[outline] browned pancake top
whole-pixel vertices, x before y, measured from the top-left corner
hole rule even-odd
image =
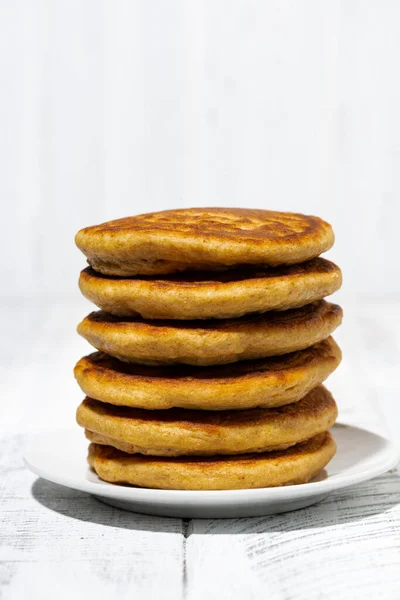
[[[168,274],[183,271],[220,270],[233,265],[248,264],[276,265],[300,263],[318,256],[334,244],[334,236],[331,226],[320,218],[306,215],[253,209],[227,208],[191,208],[149,213],[115,220],[82,229],[77,233],[75,240],[77,245],[87,257],[89,263],[96,271],[110,275],[124,276]]]
[[[171,233],[174,237],[222,240],[243,240],[257,245],[266,241],[278,244],[282,241],[286,243],[290,241],[297,244],[305,237],[318,237],[325,235],[331,231],[330,226],[318,217],[299,214],[255,209],[231,208],[193,208],[163,211],[122,218],[86,228],[80,231],[77,238],[78,247],[82,233],[97,238],[104,236],[117,237],[120,233],[161,234],[165,236]]]

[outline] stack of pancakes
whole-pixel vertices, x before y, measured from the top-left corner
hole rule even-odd
[[[78,325],[78,332],[99,351],[78,361],[74,373],[86,397],[77,410],[77,420],[90,440],[89,463],[103,480],[151,488],[212,490],[267,487],[306,482],[316,475],[334,455],[336,446],[328,430],[337,418],[337,405],[322,383],[339,365],[342,353],[330,335],[341,322],[342,308],[322,299],[341,287],[341,269],[318,256],[332,246],[334,238],[331,226],[317,217],[260,210],[206,208],[165,211],[121,219],[80,230],[75,239],[91,265],[81,273],[79,283],[82,293],[102,310],[90,314]]]

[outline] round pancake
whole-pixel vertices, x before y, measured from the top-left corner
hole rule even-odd
[[[199,411],[180,409],[171,409],[163,411],[149,411],[111,405],[86,398],[77,409],[77,423],[88,431],[87,436],[91,441],[116,447],[124,452],[163,456],[196,455],[204,456],[223,454],[232,455],[265,451],[286,448],[327,430],[333,425],[337,417],[337,409],[336,404],[330,393],[322,386],[318,386],[300,401],[277,408],[267,409],[251,409],[240,411]]]
[[[150,457],[126,454],[111,447],[91,443],[89,447],[88,462],[101,479],[113,483],[128,484],[147,488],[185,490],[212,490],[261,488],[306,483],[320,472],[332,458],[336,451],[336,445],[330,433],[325,432],[286,450],[259,454],[230,457],[198,458],[183,457],[171,458]]]
[[[186,321],[164,321],[160,320],[148,321],[138,318],[119,318],[102,311],[90,313],[78,326],[78,332],[97,349],[124,361],[147,364],[166,364],[183,363],[202,366],[232,363],[240,360],[255,359],[284,354],[306,348],[328,337],[342,321],[342,309],[338,306],[322,300],[302,307],[281,312],[268,312],[261,315],[253,315],[230,320]]]
[[[242,361],[234,365],[224,365],[200,368],[180,365],[164,367],[147,366],[122,362],[103,353],[97,352],[83,358],[75,365],[74,374],[81,388],[86,395],[97,400],[116,405],[155,410],[177,407],[189,409],[215,410],[241,409],[258,407],[269,408],[284,405],[301,399],[312,389],[325,380],[339,365],[341,358],[341,350],[331,337],[304,350],[278,357],[271,357],[254,361]]]
[[[126,276],[167,274],[187,270],[212,270],[240,264],[278,265],[299,263],[318,256],[333,245],[334,237],[331,226],[317,217],[300,214],[237,208],[192,208],[149,213],[111,221],[80,230],[75,237],[76,244],[86,256],[90,265],[98,272],[108,275]]]
[[[103,310],[118,316],[140,316],[146,319],[187,319],[232,318],[239,317],[249,313],[260,313],[271,310],[284,310],[301,306],[328,296],[340,288],[342,281],[341,271],[335,264],[320,257],[301,264],[274,268],[262,267],[249,267],[221,272],[195,273],[174,275],[161,279],[153,277],[131,278],[119,278],[101,275],[89,267],[80,273],[79,286],[83,295]]]

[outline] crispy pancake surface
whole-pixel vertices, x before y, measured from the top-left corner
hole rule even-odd
[[[77,423],[86,429],[88,438],[92,441],[112,446],[129,453],[137,453],[162,456],[237,454],[257,452],[286,448],[327,430],[333,425],[337,417],[337,409],[336,404],[330,393],[322,386],[318,386],[300,401],[277,408],[269,409],[252,409],[240,411],[190,411],[183,409],[173,409],[162,411],[150,411],[110,405],[86,398],[77,409]]]
[[[90,265],[98,272],[108,275],[124,276],[165,274],[188,270],[212,270],[240,264],[278,265],[299,263],[316,257],[333,246],[334,238],[331,226],[318,217],[299,214],[252,209],[228,208],[191,208],[149,213],[120,219],[82,229],[77,234],[75,240],[77,245],[86,256]]]
[[[336,445],[330,433],[325,432],[286,450],[258,454],[226,457],[201,458],[189,457],[164,458],[139,455],[130,455],[111,447],[92,443],[89,447],[88,461],[101,479],[113,483],[128,484],[141,487],[159,489],[192,490],[213,490],[261,488],[306,483],[321,471],[336,453]]]
[[[162,279],[151,277],[120,278],[101,275],[89,267],[80,273],[79,285],[83,295],[103,310],[118,316],[139,316],[149,319],[189,319],[232,318],[239,317],[248,313],[260,313],[271,310],[284,310],[301,306],[328,296],[340,288],[342,281],[341,271],[334,263],[321,258],[317,258],[302,264],[272,268],[264,267],[247,267],[220,272],[206,272],[188,273],[166,276]]]
[[[118,318],[102,311],[90,313],[78,326],[78,332],[97,349],[123,361],[147,364],[169,364],[182,363],[202,366],[232,363],[240,360],[264,358],[270,356],[285,354],[306,348],[327,338],[342,321],[342,309],[337,305],[322,300],[303,307],[282,312],[276,311],[229,320],[185,321],[148,321],[138,318]]]
[[[233,365],[199,368],[185,365],[175,365],[164,367],[148,366],[122,362],[103,353],[97,352],[82,358],[75,367],[74,374],[81,388],[86,395],[94,399],[111,404],[157,410],[175,407],[190,409],[217,410],[240,409],[259,407],[267,408],[284,405],[301,399],[312,389],[325,380],[339,365],[341,358],[341,350],[331,337],[309,348],[278,357],[272,357],[251,361],[242,361]]]

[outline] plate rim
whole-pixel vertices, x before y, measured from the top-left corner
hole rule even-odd
[[[339,421],[332,427],[344,427],[377,437],[384,441],[386,446],[382,453],[382,459],[377,464],[353,474],[343,475],[338,474],[335,478],[329,478],[319,481],[280,487],[231,490],[177,490],[142,488],[119,485],[101,481],[95,482],[85,479],[67,477],[60,473],[51,473],[30,461],[30,450],[38,440],[47,436],[75,434],[77,430],[73,428],[47,429],[31,434],[23,452],[23,459],[26,466],[30,471],[39,477],[56,484],[72,489],[99,496],[134,502],[151,502],[155,504],[170,502],[177,504],[186,503],[206,505],[227,502],[231,503],[235,501],[240,504],[261,501],[276,501],[282,499],[297,499],[325,494],[367,481],[388,471],[396,466],[400,460],[400,444],[370,429]]]

